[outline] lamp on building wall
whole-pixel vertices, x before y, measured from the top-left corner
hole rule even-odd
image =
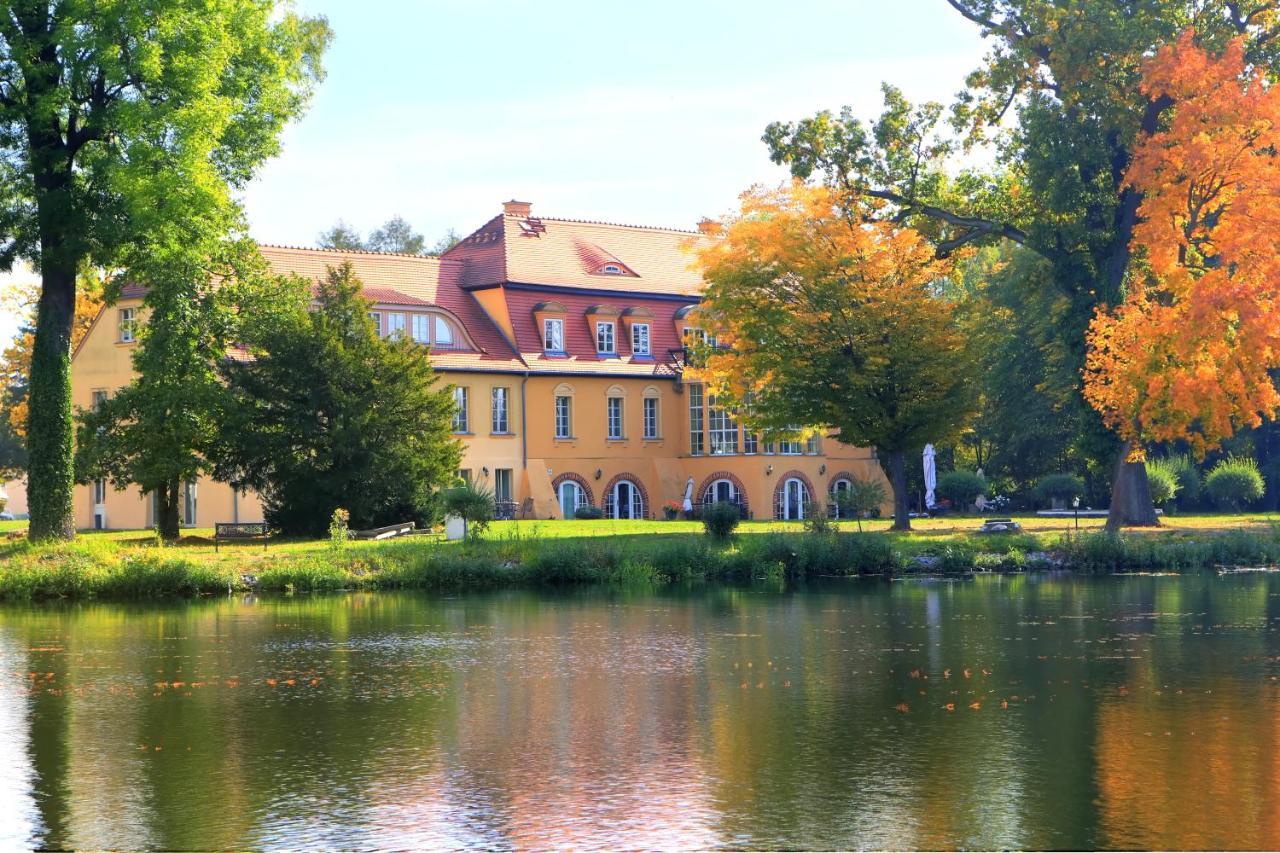
[[[771,464],[767,466],[765,472],[767,477],[768,476],[772,475],[774,469]]]
[[[821,475],[825,475],[827,469],[825,463],[821,465],[820,464],[819,473]]]
[[[594,479],[599,480],[602,476],[602,469],[597,468],[594,473]]]
[[[482,467],[482,476],[487,477],[489,476],[489,469],[486,467]]]

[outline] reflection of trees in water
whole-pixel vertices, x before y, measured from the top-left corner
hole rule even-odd
[[[31,668],[57,672],[52,689],[29,690],[30,755],[47,844],[178,847],[443,845],[606,846],[624,832],[633,846],[968,847],[1216,846],[1280,844],[1275,702],[1277,582],[1269,577],[1084,579],[1012,577],[948,584],[857,580],[815,584],[802,592],[716,587],[701,591],[510,593],[452,599],[386,594],[207,603],[158,609],[93,606],[5,611],[0,618],[19,645],[65,650],[28,653]]]

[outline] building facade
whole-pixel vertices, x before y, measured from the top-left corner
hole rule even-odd
[[[432,364],[452,386],[457,409],[453,429],[465,449],[459,474],[493,491],[502,515],[525,518],[569,518],[580,505],[598,506],[612,518],[658,518],[667,502],[682,504],[692,480],[692,502],[737,502],[750,519],[795,519],[855,478],[885,479],[871,449],[845,445],[832,436],[770,443],[742,428],[699,384],[683,381],[683,346],[688,336],[699,334],[692,313],[702,288],[692,251],[710,236],[699,232],[536,217],[528,203],[514,202],[439,258],[264,246],[261,251],[274,271],[319,279],[330,267],[349,261],[362,281],[379,334],[408,336],[432,348]],[[106,307],[72,358],[73,404],[86,408],[130,382],[143,293],[126,289],[117,305]],[[77,488],[77,525],[83,528],[147,528],[155,522],[151,502],[134,488],[119,493],[105,482]],[[182,521],[191,526],[262,519],[258,498],[203,478],[184,489]]]

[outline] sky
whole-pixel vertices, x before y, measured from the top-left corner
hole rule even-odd
[[[365,233],[397,214],[433,241],[451,228],[465,235],[499,212],[508,198],[532,202],[534,215],[686,228],[734,209],[738,193],[755,183],[779,183],[786,171],[770,163],[760,136],[770,120],[792,120],[847,105],[868,118],[878,113],[881,80],[895,83],[913,100],[949,101],[985,51],[976,29],[941,0],[789,0],[785,3],[738,0],[649,0],[639,3],[556,0],[293,0],[299,12],[327,16],[335,37],[325,60],[327,73],[305,117],[284,131],[281,155],[264,167],[242,196],[254,238],[267,243],[313,246],[318,234],[340,218]],[[11,338],[18,318],[0,315],[0,341]]]

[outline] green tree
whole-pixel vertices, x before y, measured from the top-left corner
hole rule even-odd
[[[277,152],[280,128],[302,111],[321,72],[318,60],[331,35],[323,19],[300,17],[277,0],[127,0],[34,0],[8,4],[0,18],[0,217],[0,269],[23,257],[34,262],[42,274],[32,358],[28,439],[31,534],[34,538],[73,537],[73,420],[70,401],[70,345],[76,297],[76,273],[86,261],[110,269],[131,267],[133,253],[173,224],[234,207],[232,193],[245,185],[263,161]]]
[[[260,286],[267,273],[255,245],[246,239],[232,241],[217,239],[202,253],[194,241],[171,247],[153,246],[144,263],[130,271],[130,280],[147,285],[146,322],[141,326],[139,344],[132,357],[136,379],[92,410],[78,411],[77,478],[81,483],[106,477],[117,490],[135,484],[156,499],[156,525],[162,538],[170,542],[179,538],[179,511],[183,484],[212,470],[224,391],[217,371],[238,335],[239,319],[263,313],[276,288]]]
[[[742,214],[726,227],[723,238],[701,251],[700,260],[707,287],[696,317],[719,344],[697,353],[693,377],[706,382],[720,405],[739,410],[743,423],[768,435],[787,434],[799,425],[837,429],[842,442],[875,446],[894,493],[894,529],[909,529],[906,453],[928,442],[956,436],[975,406],[970,357],[951,302],[939,287],[952,265],[938,258],[920,233],[883,222],[871,223],[839,210],[831,191],[799,184],[778,193],[755,191],[744,194]]]
[[[333,250],[350,251],[363,251],[367,249],[360,232],[350,226],[343,220],[339,219],[332,227],[320,234],[317,243],[320,248]]]
[[[382,226],[371,233],[367,242],[368,247],[371,251],[413,254],[420,254],[424,252],[426,241],[423,235],[414,231],[408,222],[398,215],[390,219]]]
[[[330,228],[320,234],[317,243],[320,248],[345,251],[360,251],[439,255],[455,245],[462,237],[450,228],[431,248],[427,249],[426,238],[420,233],[416,232],[406,220],[397,214],[372,232],[366,240],[359,232],[340,219]]]
[[[879,481],[857,477],[852,480],[847,488],[834,494],[839,517],[846,518],[851,516],[856,519],[859,532],[862,531],[861,522],[863,517],[878,510],[885,501],[885,489]]]
[[[441,388],[425,348],[407,339],[380,339],[368,318],[369,305],[349,263],[316,284],[314,296],[302,282],[282,285],[293,293],[293,307],[268,322],[251,321],[243,333],[252,359],[224,362],[223,373],[229,391],[215,476],[238,487],[255,489],[262,495],[268,521],[283,532],[322,536],[336,507],[348,509],[352,528],[365,528],[431,516],[437,491],[454,479],[462,451],[452,435],[453,400],[449,388]]]
[[[1098,305],[1118,303],[1131,273],[1131,243],[1142,194],[1124,181],[1138,135],[1156,129],[1172,102],[1163,97],[1148,100],[1139,86],[1143,59],[1191,25],[1204,45],[1219,49],[1232,35],[1246,35],[1249,61],[1273,69],[1280,49],[1280,13],[1271,1],[1173,0],[1166,2],[1085,3],[1072,0],[946,0],[951,7],[982,30],[992,46],[982,66],[971,74],[952,111],[954,134],[947,132],[939,105],[912,106],[893,87],[887,87],[884,114],[868,128],[847,109],[838,117],[826,112],[795,123],[774,123],[764,134],[774,159],[805,179],[817,172],[846,195],[846,204],[886,203],[876,213],[929,233],[942,256],[968,244],[1010,240],[1041,256],[1049,267],[1048,282],[1067,302],[1056,328],[1071,361],[1072,399],[1080,411],[1078,443],[1095,448],[1105,433],[1097,416],[1085,407],[1079,393],[1079,370],[1084,363],[1085,331]],[[1114,461],[1110,524],[1157,524],[1143,463],[1130,459],[1130,446],[1110,440],[1106,456]],[[943,166],[946,157],[985,141],[995,143],[996,168],[950,174]],[[1017,118],[1010,128],[1004,118],[1012,112]]]

